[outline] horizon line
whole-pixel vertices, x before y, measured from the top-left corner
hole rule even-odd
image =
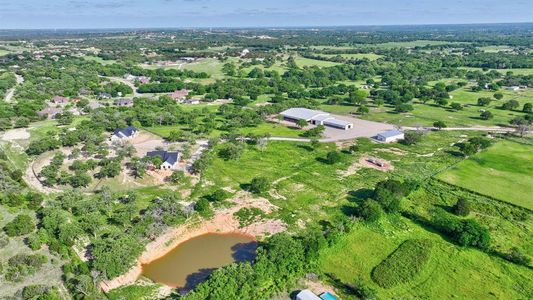
[[[264,25],[258,26],[254,25],[244,26],[169,26],[123,27],[64,27],[20,28],[0,28],[0,31],[41,31],[50,30],[54,31],[73,30],[155,30],[171,29],[175,30],[212,29],[278,29],[309,29],[332,28],[369,27],[404,27],[439,26],[464,26],[487,25],[533,25],[533,21],[527,21],[525,22],[498,22],[466,23],[443,23],[397,24],[379,24],[327,25],[298,25],[278,26]]]

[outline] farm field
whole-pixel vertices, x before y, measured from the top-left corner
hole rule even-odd
[[[492,146],[488,149],[468,159],[463,161],[437,176],[440,179],[446,182],[523,207],[533,210],[533,200],[530,192],[533,185],[533,154],[531,151],[531,146],[508,141],[503,141]]]

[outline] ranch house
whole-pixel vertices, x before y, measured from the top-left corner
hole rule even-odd
[[[180,156],[179,152],[156,151],[155,151],[150,151],[152,152],[148,152],[146,156],[150,158],[159,157],[162,161],[162,163],[160,167],[161,170],[173,170],[178,168],[178,164],[179,162]]]
[[[130,127],[120,129],[116,129],[111,137],[111,141],[121,141],[133,139],[138,133],[138,129],[133,126],[128,126]]]

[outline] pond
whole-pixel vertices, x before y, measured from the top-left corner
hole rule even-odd
[[[254,259],[256,254],[257,243],[253,237],[235,233],[225,234],[209,233],[191,239],[179,245],[164,256],[143,266],[142,275],[150,279],[154,282],[181,289],[186,291],[191,289],[198,284],[206,280],[209,275],[218,268],[228,265],[234,262],[250,261]]]

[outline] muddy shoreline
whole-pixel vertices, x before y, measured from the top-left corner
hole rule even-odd
[[[168,230],[146,246],[145,250],[137,260],[136,264],[126,273],[113,279],[100,282],[101,289],[105,292],[127,285],[132,284],[140,278],[142,274],[142,266],[162,257],[179,245],[191,239],[202,235],[211,233],[230,234],[242,234],[252,237],[256,240],[266,236],[287,230],[285,225],[281,220],[266,219],[241,228],[239,222],[233,215],[237,211],[244,207],[258,207],[267,212],[276,208],[265,199],[255,199],[248,197],[239,197],[235,206],[217,211],[214,217],[208,220],[191,220],[180,226]]]

